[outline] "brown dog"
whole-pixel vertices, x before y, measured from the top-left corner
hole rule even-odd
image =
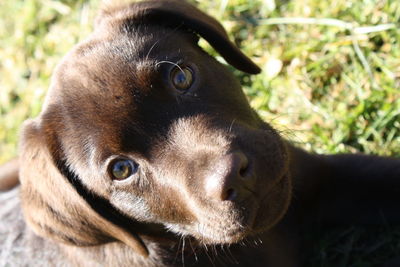
[[[299,225],[310,225],[314,221],[334,223],[339,222],[379,222],[378,215],[388,220],[399,220],[397,206],[400,202],[400,160],[357,155],[322,156],[309,154],[294,147],[282,138],[250,108],[238,82],[227,68],[197,47],[198,35],[206,40],[235,68],[254,75],[261,70],[232,43],[219,23],[194,7],[180,0],[135,2],[129,5],[108,7],[100,13],[94,33],[70,52],[56,69],[43,110],[38,118],[26,122],[23,128],[19,161],[19,187],[2,199],[0,234],[9,236],[3,240],[1,260],[14,266],[177,266],[228,266],[297,266],[301,264],[297,246]],[[224,245],[229,245],[234,258],[228,261],[218,253],[214,255],[206,249],[224,250]],[[255,236],[262,242],[256,247],[241,246],[240,241]],[[20,190],[20,205],[16,194]]]

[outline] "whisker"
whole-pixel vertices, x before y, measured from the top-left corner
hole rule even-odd
[[[239,264],[239,262],[232,253],[230,249],[230,246],[227,246],[227,250],[229,254],[231,259],[232,259],[235,264]]]
[[[172,31],[167,34],[162,38],[161,38],[154,43],[150,48],[146,55],[145,59],[148,60],[149,57],[151,52],[154,48],[160,41],[165,40],[177,32],[182,25],[180,25],[176,26],[176,27],[172,29]]]
[[[183,69],[176,63],[171,61],[165,60],[161,61],[159,61],[154,65],[157,67],[161,64],[168,63],[166,64],[170,64],[177,67],[182,73],[184,73]]]
[[[245,244],[245,246],[251,246],[251,243],[249,239],[247,238],[249,237],[245,237],[243,240],[243,241]]]
[[[203,245],[205,249],[205,253],[208,258],[214,267],[216,267],[216,266],[213,259],[212,259],[208,253],[208,248],[206,244],[203,244]]]
[[[178,258],[178,256],[180,249],[181,245],[182,237],[180,237],[177,248],[173,263],[175,264]]]
[[[193,247],[191,240],[191,238],[189,238],[189,244],[195,257],[195,261],[198,262],[198,258],[196,252],[196,251]]]
[[[185,267],[185,257],[184,253],[185,247],[185,238],[183,235],[183,243],[181,252],[182,262],[183,267]]]
[[[261,239],[262,238],[257,237],[257,238],[253,240],[254,244],[257,246],[261,245],[263,243]]]
[[[225,258],[227,262],[231,262],[232,263],[231,259],[230,258],[225,249],[225,248],[224,244],[221,244],[220,247],[222,251],[224,254],[224,260]]]
[[[217,249],[215,245],[212,246],[213,251],[212,249],[215,258],[218,259],[218,253]]]
[[[147,54],[146,55],[145,60],[146,58],[146,62],[147,61],[151,52],[154,48],[159,42],[161,40],[157,40],[150,48]]]
[[[230,125],[229,130],[228,132],[231,133],[232,131],[233,126],[235,122],[236,118],[234,119],[233,119]]]

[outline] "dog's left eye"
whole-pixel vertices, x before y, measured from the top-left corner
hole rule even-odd
[[[115,159],[110,165],[109,172],[113,179],[118,180],[123,180],[128,178],[136,173],[137,173],[139,166],[137,163],[131,160],[127,159]]]
[[[181,91],[183,91],[189,89],[193,83],[193,73],[192,69],[186,66],[176,66],[171,70],[170,77],[173,86],[177,89]]]

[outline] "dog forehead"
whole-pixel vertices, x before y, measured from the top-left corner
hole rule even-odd
[[[151,59],[142,56],[144,52],[151,41],[143,41],[147,38],[132,37],[128,38],[125,36],[111,40],[92,40],[78,47],[67,60],[60,77],[66,84],[77,83],[82,89],[79,93],[92,93],[96,95],[106,92],[116,91],[120,88],[131,87],[140,82],[142,76],[146,74],[139,72],[146,67],[150,67],[151,63]],[[66,93],[71,92],[68,89]],[[140,87],[139,83],[136,87]]]
[[[116,28],[114,33],[104,36],[95,32],[88,40],[79,45],[65,57],[55,73],[53,79],[58,85],[56,89],[62,92],[52,92],[61,94],[66,97],[78,95],[95,97],[114,96],[119,98],[148,90],[152,87],[156,73],[158,62],[173,61],[178,57],[182,58],[188,53],[193,55],[195,44],[187,38],[188,34],[171,29],[150,25],[142,25],[132,30],[123,30]],[[98,38],[99,34],[103,38]]]
[[[136,31],[128,33],[120,32],[115,33],[112,38],[98,38],[96,34],[75,48],[68,54],[57,68],[53,76],[52,84],[47,96],[44,108],[44,114],[54,113],[53,107],[57,107],[57,116],[68,121],[68,128],[77,136],[88,135],[107,136],[107,140],[115,140],[115,147],[119,146],[118,142],[123,138],[116,135],[121,134],[123,125],[131,125],[129,133],[138,132],[143,125],[143,120],[148,117],[149,109],[146,105],[150,99],[157,98],[156,102],[170,100],[162,82],[161,74],[157,70],[156,66],[158,62],[170,60],[177,55],[183,56],[186,52],[194,55],[196,48],[192,41],[184,34],[160,27],[143,27]],[[142,125],[141,127],[135,127],[135,125]]]

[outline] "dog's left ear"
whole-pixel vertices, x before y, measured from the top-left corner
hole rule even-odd
[[[65,177],[68,175],[61,156],[62,148],[54,129],[61,130],[61,126],[56,124],[50,119],[37,118],[24,123],[21,139],[19,166],[20,166],[21,195],[21,205],[27,224],[40,236],[53,239],[65,244],[84,247],[100,245],[118,240],[126,244],[139,254],[146,257],[150,254],[147,247],[136,233],[118,225],[108,219],[104,214],[107,210],[100,209],[107,208],[107,204],[102,206],[101,198],[89,200],[96,195],[92,192],[82,192],[83,188],[76,188],[80,185],[78,177]],[[100,208],[95,210],[92,205],[94,201],[99,201]]]
[[[200,35],[230,64],[239,70],[251,74],[258,74],[262,70],[233,43],[230,40],[224,28],[218,21],[204,13],[192,5],[183,0],[163,0],[157,1],[153,0],[142,2],[130,3],[129,8],[123,7],[106,7],[100,15],[97,21],[100,25],[103,22],[113,23],[126,21],[135,24],[154,24],[176,28],[181,26]]]

